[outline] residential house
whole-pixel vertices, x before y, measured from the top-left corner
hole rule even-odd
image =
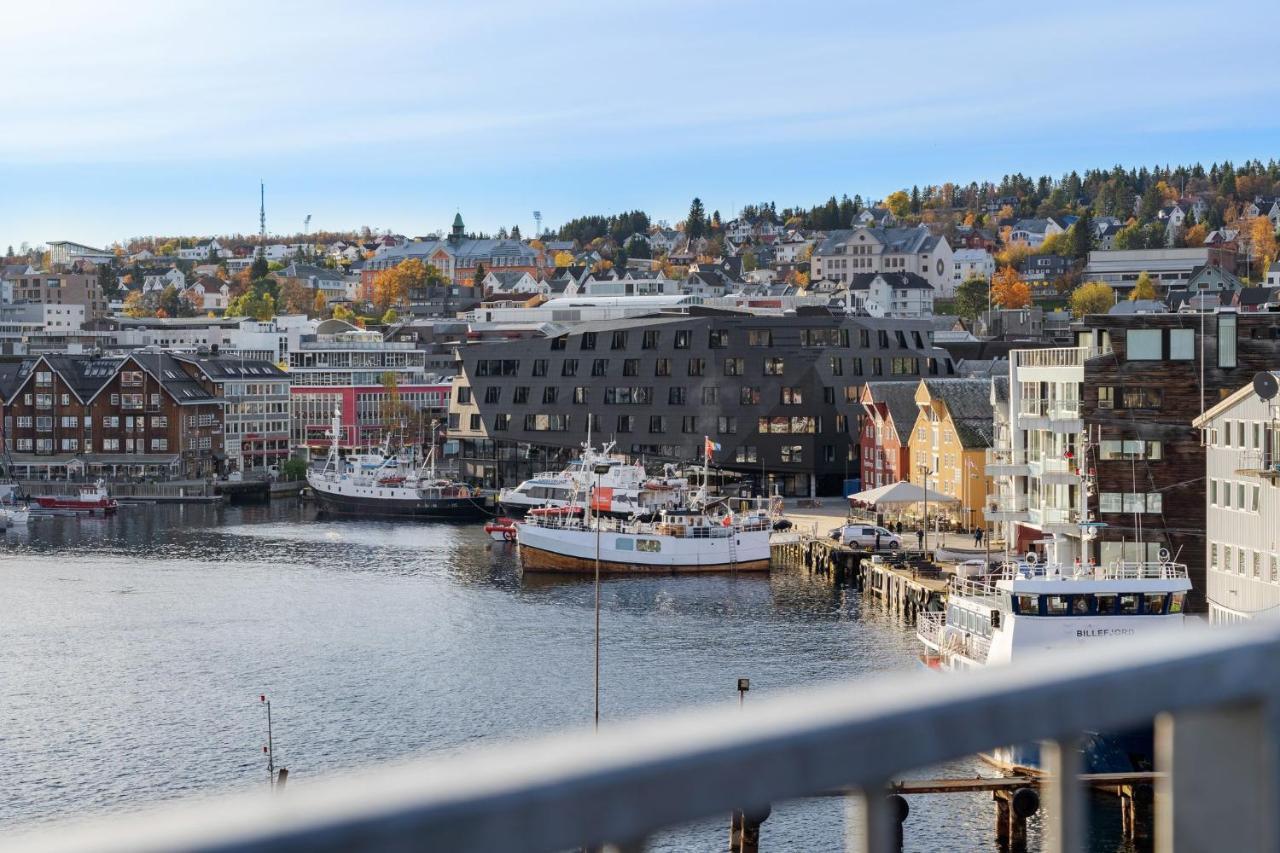
[[[1069,274],[1073,268],[1072,260],[1056,254],[1034,254],[1023,259],[1021,267],[1021,277],[1035,290],[1047,290]]]
[[[362,285],[369,286],[377,272],[393,267],[406,259],[417,258],[431,265],[456,285],[463,287],[475,286],[477,272],[502,271],[527,272],[535,277],[540,277],[546,269],[546,256],[543,250],[533,248],[519,240],[509,239],[476,239],[466,236],[463,220],[459,213],[455,218],[450,235],[444,240],[437,239],[409,242],[402,246],[386,248],[369,260],[362,272]]]
[[[1183,286],[1203,265],[1215,266],[1234,274],[1236,261],[1234,248],[1218,247],[1207,245],[1201,247],[1124,250],[1095,250],[1090,252],[1082,278],[1087,281],[1101,281],[1126,294],[1135,284],[1140,275],[1145,272],[1159,285],[1169,288]]]
[[[992,482],[985,472],[986,453],[992,446],[993,414],[990,379],[922,379],[915,390],[914,401],[919,408],[910,439],[910,481],[954,499],[959,503],[936,507],[936,513],[949,515],[967,531],[986,524],[983,508]]]
[[[846,300],[846,309],[851,312],[857,311],[873,317],[886,317],[919,319],[931,317],[933,313],[934,287],[923,277],[913,273],[902,272],[898,273],[863,273],[854,275],[848,285]]]
[[[290,451],[290,375],[270,361],[246,359],[226,354],[184,354],[173,357],[188,373],[201,379],[223,402],[223,439],[228,471],[245,471],[265,468],[288,458]]]
[[[866,490],[910,479],[911,465],[911,435],[920,411],[914,399],[920,380],[873,380],[862,385],[858,400],[863,412],[860,429],[861,489]]]
[[[1261,398],[1254,383],[1248,382],[1199,416],[1193,423],[1201,432],[1200,444],[1204,449],[1204,484],[1200,491],[1204,507],[1204,553],[1202,557],[1206,570],[1205,590],[1210,624],[1232,624],[1275,613],[1280,607],[1280,526],[1275,523],[1280,516],[1280,435],[1276,414],[1277,398]],[[1276,383],[1274,371],[1270,371],[1272,389]]]
[[[28,271],[9,280],[13,283],[13,299],[46,304],[67,305],[83,305],[86,319],[94,319],[107,315],[107,303],[101,288],[98,271],[87,271],[38,272]]]
[[[230,289],[228,283],[213,276],[201,276],[179,294],[185,299],[196,309],[205,312],[220,312],[225,310],[229,302]]]
[[[540,282],[527,272],[503,271],[492,271],[487,274],[482,283],[483,288],[486,298],[490,298],[495,295],[534,294],[544,291]]]
[[[1034,250],[1043,245],[1046,239],[1052,236],[1063,233],[1067,230],[1067,224],[1063,221],[1052,217],[1042,218],[1019,219],[1013,223],[1007,242],[1011,245],[1021,246]]]
[[[314,292],[323,293],[326,301],[345,300],[348,296],[348,284],[345,277],[340,271],[294,261],[283,269],[272,274],[276,281],[282,285],[290,282],[298,284]]]
[[[960,248],[955,250],[952,256],[952,291],[957,286],[965,281],[972,279],[981,279],[989,282],[995,273],[996,265],[993,257],[987,250],[979,248]]]

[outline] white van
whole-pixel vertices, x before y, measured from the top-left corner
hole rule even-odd
[[[896,550],[901,548],[901,540],[899,536],[885,528],[872,525],[854,524],[849,524],[831,531],[831,538],[836,539],[843,544],[872,549],[876,547],[877,533],[879,537],[879,546],[881,550]]]

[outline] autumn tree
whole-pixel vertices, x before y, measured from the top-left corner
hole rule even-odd
[[[905,191],[899,190],[888,195],[885,200],[885,204],[894,216],[900,218],[907,216],[910,212],[911,208],[911,198]]]
[[[355,313],[349,308],[341,304],[333,305],[332,314],[333,319],[350,323],[354,323],[356,319]]]
[[[423,288],[431,284],[444,281],[437,270],[433,267],[416,258],[409,258],[392,267],[381,271],[374,276],[372,284],[372,300],[380,311],[384,311],[391,307],[407,307],[411,290]]]
[[[1195,248],[1203,246],[1205,240],[1207,236],[1207,229],[1205,224],[1198,223],[1188,228],[1183,236],[1183,241],[1186,247]]]
[[[1277,258],[1277,242],[1274,228],[1272,222],[1265,214],[1253,219],[1249,226],[1249,240],[1254,258],[1258,264],[1258,277],[1265,277],[1266,267],[1269,261]]]
[[[279,295],[281,304],[285,312],[291,314],[306,314],[313,304],[313,297],[311,289],[298,280],[290,278],[284,281],[279,288]]]
[[[993,279],[991,291],[993,302],[1006,309],[1013,309],[1027,307],[1031,305],[1031,294],[1029,286],[1021,279],[1017,270],[1012,267],[1006,267],[996,273]]]
[[[399,316],[394,308],[388,308],[381,317],[381,323],[384,325],[391,325],[397,322]]]
[[[136,290],[131,292],[124,298],[123,312],[126,316],[134,318],[141,318],[155,315],[153,310],[148,307],[145,302],[140,291]]]
[[[1155,300],[1157,296],[1156,288],[1151,278],[1147,272],[1143,270],[1140,274],[1129,296],[1129,301],[1146,300]]]
[[[1070,294],[1070,306],[1074,317],[1079,318],[1092,314],[1106,314],[1115,303],[1115,294],[1113,289],[1104,282],[1093,281],[1081,284]]]
[[[986,280],[979,277],[966,280],[955,289],[954,305],[958,316],[969,319],[974,320],[988,307],[990,295],[990,286]]]
[[[312,315],[318,317],[323,316],[327,310],[327,299],[323,291],[317,289],[315,295],[312,306]]]

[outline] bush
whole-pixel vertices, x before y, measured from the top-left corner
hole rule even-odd
[[[307,465],[302,459],[296,458],[290,458],[280,466],[280,473],[281,479],[288,481],[295,481],[305,479],[307,469]]]

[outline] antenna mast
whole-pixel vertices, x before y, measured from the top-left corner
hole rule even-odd
[[[260,251],[265,258],[266,233],[265,204],[265,184],[260,179],[260,230],[259,234],[260,240]]]

